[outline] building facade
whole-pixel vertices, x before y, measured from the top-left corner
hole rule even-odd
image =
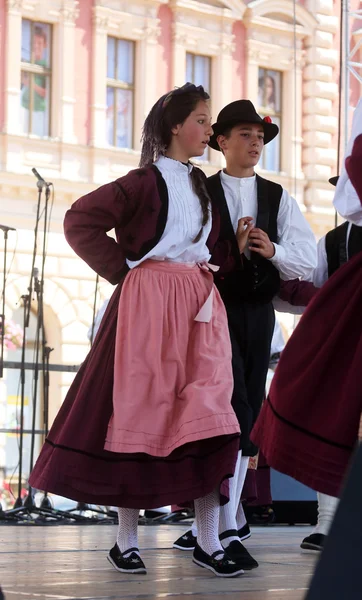
[[[95,274],[73,254],[62,234],[62,223],[65,211],[78,197],[102,184],[121,176],[138,165],[142,124],[150,108],[161,94],[188,81],[204,85],[210,92],[212,114],[216,117],[223,105],[240,98],[251,98],[261,115],[270,115],[280,126],[280,136],[265,149],[259,172],[281,184],[295,196],[318,237],[334,226],[333,193],[328,178],[336,173],[337,160],[340,0],[169,0],[0,0],[0,195],[2,224],[16,228],[17,232],[9,232],[8,274],[6,288],[6,317],[22,324],[22,297],[28,290],[34,244],[38,191],[31,169],[35,167],[47,181],[53,182],[55,193],[49,204],[51,216],[47,238],[44,289],[45,328],[48,345],[52,348],[51,363],[80,365],[89,348],[87,332],[92,319],[95,290]],[[18,372],[8,369],[0,383],[0,428],[19,426]],[[53,420],[74,375],[60,372],[51,374],[49,421]],[[200,162],[206,173],[211,174],[222,167],[222,155],[210,149]],[[0,437],[0,465],[7,464],[14,442],[2,433]],[[31,322],[28,332],[27,357],[31,359],[35,334],[34,313],[37,303],[33,299]],[[25,419],[28,424],[32,410],[31,396],[32,376],[27,374]],[[35,267],[39,268],[44,226],[41,204]],[[112,293],[111,286],[102,280],[99,285],[98,305]],[[40,384],[37,419],[38,427],[42,425],[41,411],[43,396]],[[360,84],[352,82],[351,102],[360,97]],[[7,349],[7,360],[18,360],[20,350]],[[287,334],[292,330],[294,319],[285,317],[284,322]],[[361,34],[356,24],[353,28],[353,39],[358,40]]]

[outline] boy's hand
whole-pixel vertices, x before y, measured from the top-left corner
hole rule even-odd
[[[263,257],[269,259],[273,257],[275,253],[275,248],[274,244],[270,241],[269,237],[266,232],[258,228],[254,228],[249,236],[249,247],[250,251],[255,252],[259,254]]]

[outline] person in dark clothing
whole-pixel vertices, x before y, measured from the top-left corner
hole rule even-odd
[[[230,496],[234,501],[220,511],[219,535],[225,548],[234,547],[245,560],[244,568],[255,568],[257,564],[240,542],[240,529],[235,519],[248,466],[249,458],[257,454],[258,447],[250,441],[250,433],[259,413],[263,401],[275,318],[272,300],[279,292],[281,280],[309,279],[316,265],[316,245],[314,236],[296,201],[279,185],[256,174],[254,169],[261,158],[263,147],[278,135],[279,130],[269,117],[260,118],[250,100],[239,100],[227,105],[218,115],[209,144],[214,149],[223,152],[227,168],[208,178],[207,187],[210,196],[218,207],[221,220],[220,241],[229,244],[236,268],[225,274],[222,269],[215,275],[215,282],[226,307],[232,347],[232,361],[234,384],[232,403],[241,429],[240,448],[235,474],[230,481]],[[177,539],[176,548],[181,545]]]

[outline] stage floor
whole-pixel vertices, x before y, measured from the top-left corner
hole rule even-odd
[[[298,544],[312,529],[307,527],[258,527],[252,529],[252,537],[244,543],[260,564],[259,568],[240,577],[231,579],[216,578],[212,573],[193,564],[190,553],[172,549],[172,542],[185,531],[185,526],[177,525],[143,526],[139,528],[139,541],[144,561],[148,570],[147,575],[123,575],[115,571],[106,559],[107,552],[114,543],[117,527],[112,525],[60,526],[39,527],[22,525],[14,526],[0,526],[0,581],[7,600],[72,600],[123,600],[136,598],[150,600],[169,598],[176,600],[189,596],[195,600],[303,600],[316,560],[316,554],[301,551]]]

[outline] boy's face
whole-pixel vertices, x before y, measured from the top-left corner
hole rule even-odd
[[[219,145],[225,156],[226,162],[230,161],[243,168],[252,168],[258,163],[264,146],[264,132],[263,127],[257,124],[247,123],[241,123],[232,128],[228,136],[220,135],[217,139]]]

